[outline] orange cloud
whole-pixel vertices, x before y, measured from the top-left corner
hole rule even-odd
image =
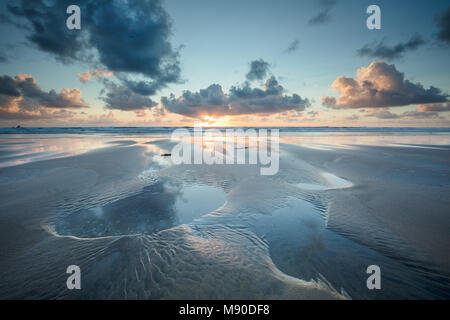
[[[322,97],[322,104],[327,107],[338,109],[343,108],[381,108],[419,104],[438,103],[448,101],[448,95],[442,93],[440,89],[431,86],[429,89],[425,89],[420,83],[414,83],[404,78],[404,74],[398,71],[393,64],[389,65],[382,61],[372,62],[367,68],[363,67],[357,70],[357,77],[355,78],[340,76],[332,83],[332,88],[342,94],[338,98],[327,96]]]

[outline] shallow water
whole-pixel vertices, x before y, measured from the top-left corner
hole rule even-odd
[[[427,263],[417,264],[412,268],[405,268],[402,264],[401,257],[389,257],[355,242],[327,228],[326,222],[320,209],[311,202],[297,199],[292,199],[287,207],[276,210],[270,215],[258,218],[253,227],[257,234],[267,241],[270,251],[270,255],[275,265],[283,272],[294,277],[304,279],[315,279],[323,277],[333,287],[347,296],[359,299],[397,299],[409,292],[408,298],[439,297],[444,297],[448,294],[449,280],[428,270],[428,283],[424,285],[424,276],[427,272],[428,267]],[[382,292],[367,289],[366,284],[367,275],[366,268],[375,263],[383,270]]]
[[[141,193],[115,201],[104,206],[89,208],[63,215],[58,220],[53,228],[58,235],[65,236],[73,236],[81,238],[94,238],[112,236],[142,234],[151,234],[193,221],[196,218],[213,211],[225,203],[225,195],[223,191],[217,188],[203,185],[184,186],[179,182],[166,178],[144,187]]]

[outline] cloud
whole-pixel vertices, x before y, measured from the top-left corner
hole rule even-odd
[[[258,59],[250,62],[250,69],[248,73],[246,74],[246,78],[250,81],[256,80],[260,80],[264,79],[267,75],[269,70],[270,64],[266,62],[262,59]]]
[[[77,61],[87,62],[96,68],[102,67],[116,74],[123,73],[128,77],[139,76],[148,78],[157,83],[160,89],[170,83],[177,83],[180,78],[181,69],[178,59],[178,49],[173,48],[169,40],[171,33],[171,21],[169,16],[162,6],[160,0],[145,0],[141,1],[129,0],[120,1],[94,0],[80,0],[75,2],[81,8],[82,16],[81,30],[68,30],[65,24],[60,21],[66,18],[66,8],[74,2],[70,0],[49,1],[43,0],[30,1],[22,0],[16,4],[8,5],[8,10],[14,17],[13,21],[18,17],[25,19],[29,26],[28,39],[40,49],[53,55],[58,59],[66,63]]]
[[[28,23],[26,29],[30,31],[28,35],[28,40],[35,44],[41,50],[52,53],[59,59],[67,62],[78,57],[80,52],[86,48],[86,47],[80,32],[75,32],[67,29],[65,23],[61,23],[61,19],[65,16],[66,9],[69,4],[68,1],[58,1],[51,3],[47,1],[39,0],[32,2],[24,0],[17,3],[7,5],[9,11],[14,17],[8,17],[8,21],[14,21],[21,17],[25,19]],[[84,9],[82,12],[86,12]]]
[[[414,83],[408,80],[404,79],[404,74],[398,71],[393,64],[389,65],[382,61],[372,62],[367,68],[363,67],[358,70],[356,79],[343,76],[338,77],[332,84],[332,88],[342,95],[338,98],[327,96],[322,97],[322,104],[327,107],[336,109],[347,108],[380,108],[411,105],[412,104],[422,104],[448,102],[448,95],[442,93],[440,89],[432,86],[427,90],[419,83]]]
[[[337,105],[336,98],[331,96],[323,96],[321,99],[322,105],[326,107],[335,109],[339,109],[339,107]]]
[[[383,109],[385,108],[381,109],[372,110],[364,116],[369,117],[375,117],[381,119],[397,119],[401,117],[397,114],[391,112],[387,109]]]
[[[310,25],[315,25],[324,24],[331,20],[331,17],[330,12],[332,9],[336,4],[336,0],[320,0],[319,6],[320,6],[319,12],[307,22]]]
[[[95,78],[98,80],[102,78],[103,77],[113,77],[114,75],[114,73],[104,69],[91,69],[86,72],[78,73],[77,75],[82,83],[85,83],[89,81],[93,78]]]
[[[0,77],[0,109],[2,112],[2,117],[6,118],[8,113],[10,113],[9,117],[21,117],[25,118],[33,116],[43,116],[47,117],[52,114],[61,113],[61,109],[77,109],[89,107],[87,103],[82,99],[80,90],[76,88],[72,89],[63,88],[58,94],[54,89],[47,92],[43,90],[37,85],[36,80],[30,75],[20,74],[13,78],[7,75]]]
[[[388,108],[375,109],[371,109],[370,111],[366,113],[365,117],[375,117],[381,119],[394,119],[405,118],[424,119],[441,118],[438,113],[441,112],[450,111],[450,102],[445,104],[431,104],[419,105],[416,110],[406,111],[400,114],[396,114],[389,111]]]
[[[439,116],[438,112],[429,112],[411,111],[407,111],[402,114],[402,117],[412,118],[421,119],[435,118],[439,118]]]
[[[16,97],[20,97],[21,94],[17,86],[15,79],[7,75],[0,77],[0,94],[3,95]]]
[[[71,119],[77,114],[67,110],[58,110],[53,112],[43,109],[33,113],[17,111],[5,111],[0,108],[0,121],[7,120],[18,120],[22,121],[35,120],[66,120]]]
[[[352,115],[345,117],[344,116],[344,120],[352,121],[359,120],[359,116],[355,114]]]
[[[106,109],[113,109],[125,111],[132,111],[139,112],[157,106],[157,103],[153,101],[149,98],[143,95],[138,94],[133,91],[126,86],[118,85],[116,83],[108,81],[104,81],[106,89],[103,96],[101,98],[106,104]]]
[[[371,45],[366,45],[358,50],[357,52],[359,56],[365,56],[373,58],[379,58],[389,60],[400,58],[408,51],[416,50],[419,47],[426,43],[419,34],[414,34],[408,41],[403,43],[399,43],[393,46],[389,46],[385,44],[385,39],[379,42]]]
[[[284,94],[284,89],[273,76],[266,80],[266,81],[263,89],[255,88],[251,88],[249,83],[245,82],[242,86],[233,86],[226,95],[221,86],[217,84],[212,84],[208,88],[199,90],[198,92],[185,91],[180,97],[176,98],[173,94],[168,97],[161,97],[161,104],[168,111],[186,116],[200,118],[205,115],[216,116],[253,114],[270,114],[293,110],[301,111],[310,105],[308,99],[303,99],[297,94],[288,95]]]
[[[20,74],[13,78],[7,75],[0,77],[0,120],[8,120],[55,119],[62,119],[62,118],[75,115],[76,113],[66,109],[77,109],[90,107],[82,98],[80,89],[71,89],[63,88],[58,94],[54,89],[47,92],[41,89],[36,83],[36,80],[30,75]]]
[[[437,36],[439,40],[440,40],[448,44],[450,44],[450,5],[445,11],[435,17],[437,25],[439,29]]]
[[[300,43],[301,42],[297,39],[295,40],[291,43],[290,44],[287,49],[284,50],[284,53],[291,53],[297,51],[298,47]]]
[[[417,107],[417,111],[422,112],[443,112],[450,111],[450,103],[439,103],[437,104],[426,104],[420,105]]]
[[[162,88],[161,83],[157,81],[136,81],[124,78],[121,78],[124,84],[133,91],[138,94],[145,95],[153,95],[159,90]]]
[[[1,54],[0,55],[0,63],[3,63],[8,61],[8,59],[4,56]]]
[[[30,75],[20,74],[15,77],[14,82],[23,99],[21,103],[22,105],[26,103],[34,106],[50,108],[67,109],[75,109],[88,107],[87,103],[81,98],[81,92],[78,88],[72,89],[63,88],[58,94],[54,89],[47,92],[43,91],[36,83],[36,80]]]

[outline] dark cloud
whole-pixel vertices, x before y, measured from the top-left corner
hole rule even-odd
[[[300,43],[301,42],[297,39],[295,40],[289,45],[287,49],[284,50],[285,53],[291,53],[296,51],[297,50]]]
[[[11,21],[10,17],[3,13],[0,13],[0,24],[10,24],[12,23],[12,19]]]
[[[330,12],[332,9],[336,4],[336,0],[320,0],[319,4],[320,8],[318,13],[308,21],[309,26],[310,25],[315,25],[324,24],[331,20],[331,17]]]
[[[288,95],[284,94],[284,88],[277,81],[274,76],[266,80],[266,81],[263,89],[255,88],[251,88],[249,83],[245,82],[242,86],[233,86],[226,95],[219,84],[214,84],[197,92],[185,91],[180,97],[176,98],[173,94],[169,97],[161,97],[161,103],[166,109],[171,112],[191,117],[201,117],[205,115],[220,116],[232,115],[255,114],[267,114],[293,110],[301,111],[310,105],[308,99],[303,99],[297,94]]]
[[[256,80],[260,80],[264,79],[267,75],[269,70],[270,64],[266,62],[262,59],[258,59],[250,62],[250,69],[248,73],[246,74],[246,78],[250,81]]]
[[[2,12],[1,14],[0,12],[0,24],[10,24],[16,26],[16,27],[21,29],[30,30],[30,27],[24,24],[18,23],[16,20],[18,19],[14,19],[10,16]]]
[[[21,96],[20,92],[17,87],[16,84],[15,80],[11,77],[7,75],[3,75],[5,76],[0,77],[0,94],[3,95],[17,97]]]
[[[3,63],[8,61],[8,59],[4,56],[0,54],[0,63]]]
[[[197,92],[192,92],[188,90],[183,92],[182,96],[177,98],[172,94],[168,97],[161,97],[161,103],[165,109],[171,112],[192,117],[200,117],[205,114],[212,115],[225,114],[229,112],[228,102],[228,98],[224,93],[221,86],[217,84],[213,84],[205,89],[201,89]]]
[[[133,91],[138,94],[143,95],[153,95],[159,90],[163,87],[160,82],[156,81],[136,81],[122,78],[124,84]]]
[[[48,1],[43,0],[31,1],[23,0],[16,4],[8,5],[9,12],[17,17],[21,17],[28,21],[30,28],[28,39],[40,49],[50,53],[63,62],[80,61],[89,62],[95,67],[103,67],[115,73],[125,73],[126,77],[139,76],[150,78],[155,87],[161,88],[170,83],[178,82],[180,77],[180,68],[177,49],[173,48],[169,40],[171,33],[171,21],[169,16],[162,6],[160,0],[144,0],[140,1],[130,0],[119,1],[99,0],[80,0],[75,3],[80,6],[82,15],[81,24],[81,30],[68,30],[65,24],[60,22],[67,19],[66,8],[74,2],[70,0]]]
[[[168,15],[161,5],[160,1],[132,1],[132,0],[116,2],[95,0],[90,7],[92,17],[86,24],[90,34],[90,45],[95,46],[99,53],[101,62],[111,71],[141,74],[163,83],[170,83],[178,81],[180,73],[180,68],[178,60],[178,54],[169,41],[171,33],[171,23]]]
[[[389,60],[400,58],[408,51],[416,50],[419,47],[425,44],[425,42],[421,36],[415,33],[408,41],[403,43],[399,43],[393,46],[386,45],[384,40],[374,44],[370,45],[366,45],[358,50],[357,52],[359,56],[365,56],[373,58],[379,58]]]
[[[72,113],[64,109],[77,109],[89,107],[87,103],[83,100],[79,89],[69,89],[63,88],[58,94],[55,90],[45,91],[37,85],[36,80],[29,75],[20,74],[13,78],[6,75],[0,78],[0,119],[47,119],[56,116],[63,116]]]
[[[67,20],[66,8],[72,3],[66,0],[50,2],[42,0],[32,1],[23,0],[16,3],[11,1],[8,5],[8,11],[16,17],[8,19],[13,21],[20,17],[24,18],[29,24],[29,30],[28,39],[42,50],[54,54],[60,61],[68,62],[73,59],[81,58],[80,53],[86,48],[86,44],[83,40],[82,33],[76,30],[68,30],[64,22]]]
[[[445,11],[440,14],[439,13],[436,17],[436,22],[439,29],[439,31],[437,35],[439,40],[440,40],[448,44],[450,44],[450,5]]]
[[[340,92],[341,96],[338,98],[327,96],[322,97],[322,104],[327,107],[338,109],[345,108],[381,108],[399,106],[404,106],[412,104],[423,104],[447,102],[449,98],[447,94],[442,93],[440,89],[432,86],[426,90],[420,83],[414,83],[408,80],[404,79],[404,74],[398,71],[393,64],[389,65],[382,61],[373,62],[366,68],[363,67],[358,70],[356,79],[343,76],[338,77],[332,84],[333,89]]]
[[[118,85],[116,83],[104,80],[106,90],[101,98],[106,104],[106,108],[111,109],[115,109],[125,111],[137,111],[149,109],[153,107],[157,106],[157,104],[149,98],[143,95],[136,93],[127,87],[126,86]]]

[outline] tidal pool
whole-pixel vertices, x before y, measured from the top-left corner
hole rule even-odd
[[[205,185],[194,185],[186,186],[176,180],[161,178],[154,183],[143,188],[142,192],[108,204],[104,206],[85,209],[66,214],[58,219],[54,227],[56,233],[65,236],[73,236],[81,238],[91,238],[137,234],[150,234],[179,225],[188,223],[195,219],[215,210],[224,204],[226,200],[225,194],[221,189]]]
[[[275,210],[272,214],[268,215],[255,216],[252,222],[252,228],[259,237],[263,239],[268,245],[271,258],[274,263],[283,273],[296,278],[308,280],[321,280],[328,284],[339,292],[352,298],[365,299],[389,299],[430,297],[440,299],[448,297],[448,280],[435,271],[426,261],[415,261],[407,257],[393,256],[387,255],[351,240],[335,232],[328,227],[322,211],[318,203],[292,198],[286,207]],[[367,275],[366,268],[373,264],[379,265],[383,273],[382,290],[368,290],[366,286]]]

